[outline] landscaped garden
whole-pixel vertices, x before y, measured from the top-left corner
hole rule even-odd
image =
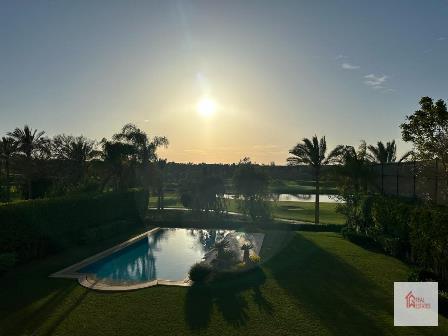
[[[2,160],[5,164],[0,210],[0,330],[6,335],[114,335],[118,334],[147,335],[183,334],[280,335],[443,335],[448,333],[447,206],[439,204],[439,192],[427,200],[417,197],[415,178],[413,198],[387,194],[384,189],[384,164],[396,164],[396,146],[393,141],[369,146],[363,141],[358,148],[340,144],[327,154],[325,137],[305,138],[290,150],[289,166],[280,167],[257,165],[245,157],[236,165],[219,166],[170,164],[156,157],[156,148],[169,144],[165,137],[151,138],[135,125],[127,124],[109,140],[103,139],[101,146],[85,138],[62,135],[49,139],[27,127],[17,129],[2,140]],[[438,282],[438,328],[394,327],[394,281]],[[420,152],[407,154],[403,158],[421,155],[439,155],[435,146],[423,146],[412,136],[423,131],[414,119],[408,118],[409,123],[402,124],[404,138],[414,142]],[[423,97],[418,117],[440,112],[439,107]],[[296,183],[285,177],[296,176]]]
[[[440,315],[438,328],[393,328],[393,281],[407,281],[409,267],[396,259],[377,252],[366,250],[343,239],[338,233],[291,232],[277,231],[267,232],[261,255],[263,262],[260,268],[245,275],[199,288],[167,287],[161,286],[130,292],[105,293],[93,291],[79,286],[74,280],[49,278],[49,274],[129,237],[136,235],[137,231],[121,235],[100,243],[70,250],[34,263],[21,266],[0,279],[0,329],[4,335],[69,335],[73,334],[106,335],[126,334],[141,335],[157,335],[190,334],[213,335],[223,334],[240,335],[383,335],[445,335],[448,331],[448,320]]]

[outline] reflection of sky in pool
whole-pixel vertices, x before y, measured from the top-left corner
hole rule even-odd
[[[195,263],[201,261],[205,253],[211,249],[216,241],[222,240],[224,236],[231,231],[221,230],[179,229],[161,229],[152,233],[146,237],[115,253],[89,265],[78,271],[81,273],[92,273],[96,278],[114,282],[131,282],[136,283],[149,281],[157,279],[162,280],[184,280],[187,276],[190,267]]]

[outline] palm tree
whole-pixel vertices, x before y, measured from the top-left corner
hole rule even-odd
[[[82,178],[84,174],[86,166],[86,162],[94,159],[99,156],[99,151],[96,150],[96,145],[95,141],[90,140],[82,136],[74,137],[74,136],[62,134],[63,135],[58,135],[53,138],[52,145],[53,152],[56,159],[72,162],[76,166],[78,173],[78,178]]]
[[[340,145],[335,148],[331,154],[333,163],[338,163],[342,165],[339,170],[339,175],[346,177],[351,181],[349,183],[351,188],[358,192],[362,188],[366,189],[366,184],[370,174],[369,163],[371,162],[369,154],[367,152],[367,147],[366,143],[363,139],[357,150],[352,146],[344,145]]]
[[[384,164],[387,163],[395,162],[396,158],[396,147],[395,140],[390,141],[392,142],[387,142],[385,146],[382,141],[377,141],[377,146],[369,145],[368,148],[370,152],[368,155],[371,161],[381,164],[381,193],[385,192],[384,191]]]
[[[396,146],[395,139],[391,141],[386,143],[386,145],[381,141],[377,141],[377,146],[369,145],[367,149],[371,152],[368,155],[371,160],[378,163],[382,164],[394,162],[396,161]]]
[[[113,136],[113,140],[118,141],[123,141],[134,146],[136,150],[136,157],[139,162],[145,165],[149,164],[149,162],[157,159],[156,151],[158,147],[162,146],[167,147],[169,144],[168,138],[164,137],[155,136],[152,140],[145,132],[138,128],[133,124],[126,124],[122,129],[120,133],[118,133]]]
[[[28,188],[28,193],[27,197],[29,200],[32,196],[32,185],[31,181],[32,169],[32,160],[34,155],[38,153],[38,152],[48,141],[44,136],[45,132],[43,131],[38,132],[36,128],[34,131],[26,124],[23,129],[17,128],[12,132],[9,132],[8,135],[13,139],[17,146],[17,150],[25,155],[27,163],[26,171]]]
[[[154,162],[157,158],[156,149],[161,146],[167,147],[169,143],[168,138],[156,136],[151,139],[146,133],[133,124],[126,124],[122,129],[120,133],[115,134],[113,137],[113,141],[121,141],[134,147],[134,160],[140,164],[142,176],[142,182],[145,189],[149,189],[149,171],[150,162]]]
[[[319,224],[319,202],[320,184],[321,170],[323,166],[331,162],[335,154],[333,150],[327,158],[326,156],[327,146],[325,137],[322,137],[319,141],[316,135],[311,139],[303,138],[301,143],[299,143],[288,152],[293,155],[287,159],[289,165],[308,165],[312,167],[314,171],[315,183],[315,223]]]
[[[6,179],[6,201],[10,200],[10,161],[12,156],[16,153],[17,149],[17,148],[16,144],[12,138],[8,137],[2,137],[2,140],[0,144],[0,156],[2,160],[3,160],[5,165]]]
[[[102,142],[103,151],[102,155],[103,155],[104,162],[108,168],[109,173],[103,182],[102,191],[112,177],[115,179],[114,188],[116,190],[124,188],[124,175],[125,167],[129,160],[130,156],[134,155],[134,147],[128,144],[117,142],[106,141],[106,139],[103,139]]]
[[[395,140],[391,140],[393,141],[387,142],[385,146],[382,141],[377,141],[377,146],[369,145],[368,149],[370,153],[367,155],[370,160],[381,165],[381,194],[384,190],[384,164],[392,163],[396,162],[397,157],[396,156],[397,149],[396,145]],[[413,151],[408,151],[399,159],[398,164],[399,164],[413,154]]]

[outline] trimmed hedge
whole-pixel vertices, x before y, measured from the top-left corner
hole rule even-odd
[[[19,262],[41,257],[54,252],[62,250],[71,246],[83,244],[94,239],[106,238],[110,232],[119,232],[133,226],[141,224],[147,206],[148,196],[146,192],[138,190],[116,193],[91,194],[60,198],[32,200],[0,205],[0,253],[15,253]]]
[[[410,199],[400,198],[392,196],[370,196],[372,204],[370,213],[366,212],[354,223],[343,230],[344,237],[361,245],[371,245],[372,241],[390,255],[406,260],[419,266],[425,271],[434,274],[448,287],[448,207],[440,206],[429,203],[425,203]]]

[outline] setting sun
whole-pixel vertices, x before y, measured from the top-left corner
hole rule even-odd
[[[212,115],[216,112],[217,108],[217,104],[216,103],[213,99],[207,97],[203,97],[198,103],[196,109],[199,114],[205,117],[208,117]]]

